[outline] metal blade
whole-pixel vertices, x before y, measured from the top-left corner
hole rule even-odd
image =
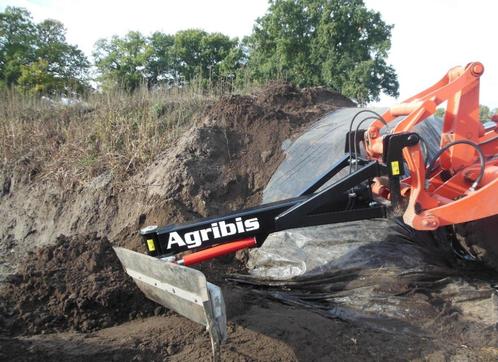
[[[220,345],[226,338],[226,317],[224,300],[221,290],[218,286],[207,282],[203,273],[197,270],[166,261],[119,247],[113,247],[116,253],[128,275],[132,277],[137,285],[148,298],[180,314],[189,319],[206,326],[211,338],[214,354],[216,355]]]

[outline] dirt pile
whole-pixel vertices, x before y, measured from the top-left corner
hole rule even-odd
[[[85,183],[69,186],[58,184],[56,180],[34,178],[29,180],[21,175],[8,174],[3,177],[7,182],[0,198],[0,278],[14,271],[21,256],[34,247],[53,243],[60,234],[71,236],[95,232],[100,236],[106,236],[114,243],[137,250],[142,247],[136,231],[144,225],[184,222],[242,207],[252,206],[259,202],[262,190],[283,157],[282,142],[293,138],[307,126],[325,113],[341,107],[354,105],[349,99],[323,88],[298,89],[286,83],[275,82],[251,95],[223,97],[204,111],[193,127],[180,136],[175,144],[167,145],[152,164],[146,166],[142,171],[126,180],[120,179],[108,171]]]
[[[45,247],[28,254],[17,274],[11,276],[1,291],[3,312],[0,321],[1,326],[11,334],[32,334],[54,332],[65,330],[74,330],[86,332],[112,326],[137,317],[152,315],[158,306],[146,299],[123,270],[107,239],[97,237],[96,234],[70,238],[62,236],[58,238],[56,244]]]
[[[244,96],[236,95],[224,97],[207,109],[196,127],[189,130],[180,138],[175,146],[165,151],[156,162],[135,178],[132,183],[145,185],[146,198],[156,205],[145,212],[131,217],[139,222],[115,239],[122,245],[137,249],[139,240],[133,237],[133,232],[143,225],[189,222],[197,218],[221,214],[228,211],[256,205],[260,202],[263,189],[283,158],[282,144],[300,134],[307,126],[325,113],[342,107],[355,105],[348,99],[324,88],[312,88],[300,90],[287,83],[275,82],[253,95]]]
[[[199,126],[192,129],[183,136],[175,149],[146,172],[150,192],[175,198],[200,216],[205,216],[241,207],[247,207],[259,203],[262,190],[283,158],[282,143],[300,133],[304,127],[325,113],[341,107],[352,106],[352,102],[346,98],[323,88],[297,89],[289,84],[275,82],[254,95],[248,96],[233,95],[222,99],[207,109]]]

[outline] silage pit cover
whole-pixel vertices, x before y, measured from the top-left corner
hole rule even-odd
[[[474,323],[477,329],[495,325],[498,321],[498,306],[493,278],[483,274],[481,267],[458,260],[452,255],[450,246],[444,235],[413,231],[398,220],[366,220],[354,222],[289,230],[270,235],[261,248],[251,250],[248,265],[251,275],[244,281],[262,287],[264,291],[281,300],[313,309],[325,315],[363,323],[386,331],[421,334],[431,334],[434,324],[443,322],[446,314],[457,313],[460,317],[457,323]],[[347,108],[326,115],[285,149],[286,157],[273,176],[263,193],[263,203],[295,197],[344,153],[344,143],[350,120],[361,109]],[[428,149],[429,157],[437,152],[442,123],[440,119],[431,118],[418,126],[417,131],[424,139]],[[371,114],[365,113],[358,117],[357,123]],[[382,114],[381,109],[374,110]]]

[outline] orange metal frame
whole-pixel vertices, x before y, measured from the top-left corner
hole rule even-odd
[[[486,132],[479,118],[479,80],[484,71],[483,65],[477,61],[464,67],[454,67],[438,82],[429,88],[393,107],[382,115],[387,124],[400,116],[407,116],[396,125],[392,132],[396,133],[413,131],[413,127],[433,114],[441,103],[447,102],[440,144],[440,148],[456,140],[469,140],[480,146],[486,160],[484,177],[475,191],[471,186],[476,179],[480,169],[476,150],[468,145],[457,143],[440,156],[437,172],[426,181],[426,166],[420,144],[404,148],[403,153],[410,176],[402,181],[402,195],[407,198],[408,204],[403,216],[404,222],[418,230],[434,230],[441,226],[462,223],[487,217],[498,214],[498,137],[498,126]],[[380,130],[385,125],[379,120],[375,120],[370,126],[365,135],[365,148],[370,158],[381,159],[384,150]],[[379,196],[389,197],[378,179],[372,190],[383,190]],[[440,177],[443,172],[451,176],[445,181]]]

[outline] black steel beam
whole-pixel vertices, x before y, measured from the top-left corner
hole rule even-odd
[[[162,227],[144,228],[141,233],[150,255],[155,256],[163,256],[174,255],[187,251],[194,251],[215,245],[234,241],[250,237],[256,237],[259,246],[266,238],[270,234],[281,230],[364,219],[383,217],[386,215],[385,207],[377,205],[369,207],[370,202],[372,201],[368,182],[363,182],[379,175],[383,170],[376,161],[368,162],[358,170],[321,191],[289,199],[230,213],[216,217],[203,218],[192,223]],[[320,188],[328,180],[347,165],[347,156],[339,160],[336,164],[309,187],[307,192]],[[361,193],[361,198],[354,197],[348,194],[352,188]],[[347,204],[353,209],[346,210]],[[350,204],[351,199],[356,201]]]
[[[319,208],[327,204],[333,205],[337,198],[349,190],[359,185],[366,180],[379,176],[380,172],[377,161],[372,161],[366,165],[342,179],[299,203],[290,207],[275,218],[277,228],[282,229],[289,225],[295,224],[304,216],[309,215]]]

